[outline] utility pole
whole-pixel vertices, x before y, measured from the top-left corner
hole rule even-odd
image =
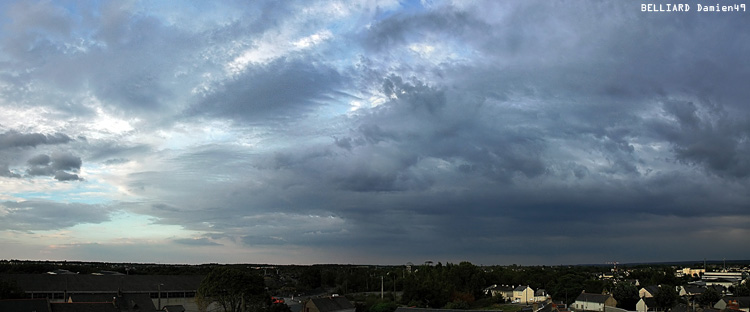
[[[164,285],[160,283],[160,284],[156,285],[158,286],[158,310],[161,310],[161,286]]]
[[[384,297],[384,278],[381,274],[381,301]]]

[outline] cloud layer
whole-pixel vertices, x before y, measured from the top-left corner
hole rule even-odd
[[[139,247],[174,251],[181,261],[304,263],[397,263],[429,260],[543,264],[681,260],[708,258],[747,258],[750,254],[731,246],[747,245],[750,225],[750,89],[746,88],[750,37],[735,30],[750,28],[743,12],[661,14],[641,11],[638,5],[615,1],[584,5],[557,1],[468,2],[434,1],[276,2],[166,5],[152,2],[106,2],[90,7],[41,1],[4,3],[0,12],[6,12],[0,29],[0,107],[10,113],[0,116],[0,180],[5,186],[0,222],[17,258],[67,258],[77,250],[116,262],[119,255],[95,252]],[[100,224],[137,226],[149,238],[111,230],[106,238],[91,237],[79,228]],[[32,239],[44,229],[66,231],[63,245],[53,236],[42,242]],[[18,246],[45,245],[43,255]],[[675,243],[683,239],[695,245],[686,249]],[[81,218],[85,210],[102,212]]]

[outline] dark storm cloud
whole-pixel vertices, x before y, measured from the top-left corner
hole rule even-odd
[[[329,99],[343,80],[336,70],[327,66],[317,64],[313,59],[282,58],[263,65],[251,66],[238,77],[223,83],[191,109],[189,114],[216,116],[233,119],[240,121],[283,120],[290,118],[297,118],[316,109],[322,100]]]
[[[21,133],[12,130],[4,133],[0,134],[0,150],[14,148],[36,147],[40,145],[51,145],[70,143],[73,140],[68,136],[61,133],[50,134],[34,133]]]
[[[719,175],[738,178],[746,178],[750,173],[750,160],[747,156],[750,151],[750,120],[747,116],[731,116],[719,105],[708,103],[697,105],[693,102],[671,100],[664,103],[662,107],[665,114],[673,118],[673,122],[665,120],[652,125],[658,133],[672,144],[676,159],[682,162],[703,166],[708,170]]]
[[[69,171],[78,172],[82,165],[82,161],[80,157],[67,153],[55,153],[51,157],[45,154],[41,154],[30,158],[27,162],[30,167],[27,170],[27,174],[33,176],[52,176],[59,181],[67,181],[82,180],[82,178],[76,174],[66,172]]]
[[[0,208],[4,209],[4,214],[0,218],[0,223],[3,229],[21,231],[33,231],[56,230],[67,228],[77,224],[88,223],[100,223],[110,220],[109,215],[111,211],[108,207],[99,205],[94,205],[79,203],[63,203],[48,201],[42,201],[36,200],[34,201],[12,202],[8,201],[0,203]]]
[[[30,166],[48,166],[51,161],[51,159],[48,155],[44,154],[40,154],[29,159],[27,162]]]
[[[8,164],[0,164],[0,176],[3,177],[16,178],[20,178],[21,176],[22,175],[10,171]]]
[[[745,168],[739,152],[745,151],[747,114],[736,115],[735,120],[714,116],[715,124],[692,116],[691,108],[664,107],[663,114],[654,114],[669,96],[706,96],[702,82],[688,81],[684,61],[691,62],[711,55],[675,33],[673,20],[640,16],[616,5],[611,12],[597,5],[577,22],[577,7],[541,7],[542,13],[509,5],[511,19],[500,19],[503,29],[487,28],[488,22],[463,22],[475,11],[458,14],[432,12],[423,16],[395,17],[380,21],[366,40],[374,53],[366,55],[370,62],[361,62],[365,73],[381,72],[381,80],[373,81],[390,100],[376,108],[360,111],[350,119],[349,133],[332,137],[332,150],[327,157],[302,157],[293,147],[281,154],[284,165],[272,167],[293,173],[290,177],[301,182],[320,178],[331,183],[311,187],[340,205],[326,208],[315,200],[305,201],[305,210],[329,210],[345,219],[354,231],[345,238],[378,246],[403,234],[424,245],[424,253],[434,252],[434,242],[446,242],[447,249],[481,254],[488,248],[514,248],[533,255],[533,246],[542,246],[563,252],[583,252],[588,245],[609,240],[625,246],[638,243],[616,238],[634,234],[627,228],[636,223],[642,233],[666,233],[644,219],[661,220],[666,228],[679,232],[678,224],[710,217],[715,213],[745,217],[746,195],[724,197],[717,194],[741,192],[747,185],[706,176],[690,164],[699,164],[728,175],[743,177]],[[440,32],[451,18],[463,26],[460,31],[446,31],[448,38],[467,41],[469,47],[485,53],[489,63],[440,64],[439,77],[409,78],[381,70],[378,53],[397,51],[422,36]],[[673,50],[663,49],[664,42],[696,51],[684,60],[669,58]],[[709,93],[731,103],[727,105],[746,113],[746,109],[736,106],[744,91],[731,89],[729,95]],[[720,29],[688,16],[683,23],[697,23],[708,28],[684,30],[712,33]],[[735,60],[737,48],[748,50],[742,46],[715,52]],[[534,17],[545,12],[555,17],[550,21],[533,24]],[[727,74],[713,73],[716,79],[730,84],[736,71]],[[731,16],[722,28],[744,22]],[[593,22],[603,14],[611,14],[613,21]],[[523,240],[531,224],[535,224],[531,240]],[[625,44],[617,34],[623,31],[633,44]],[[469,236],[484,243],[472,249]],[[658,39],[640,35],[649,28]],[[721,47],[731,41],[712,38]],[[643,27],[630,22],[639,20],[648,24]],[[414,244],[404,244],[401,248],[413,250]],[[602,26],[586,32],[593,23]],[[511,14],[515,8],[525,14]],[[528,25],[531,29],[514,34]],[[665,151],[657,146],[673,146]]]
[[[56,171],[54,175],[54,178],[59,181],[77,181],[82,180],[82,178],[76,174],[74,174],[62,171]]]

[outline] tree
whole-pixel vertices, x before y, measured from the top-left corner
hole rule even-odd
[[[305,268],[302,272],[299,278],[299,282],[303,289],[315,289],[321,287],[322,283],[321,272],[318,268],[311,267],[309,268]]]
[[[740,285],[736,287],[734,291],[734,295],[740,297],[750,296],[750,287],[747,286],[749,285],[744,284],[740,284]]]
[[[395,311],[398,307],[398,305],[394,302],[379,302],[381,303],[377,303],[370,307],[369,312],[391,312]]]
[[[212,303],[216,303],[225,312],[238,312],[255,311],[268,306],[270,303],[270,299],[265,290],[264,279],[259,275],[227,267],[217,267],[208,274],[200,284],[198,289],[196,301],[203,311]]]
[[[0,299],[17,299],[23,297],[24,291],[17,285],[15,280],[0,280]]]
[[[703,306],[709,307],[713,307],[713,305],[721,299],[721,294],[716,290],[712,287],[708,287],[698,298],[698,303]]]
[[[657,307],[661,310],[667,311],[667,310],[672,308],[677,302],[679,296],[674,286],[668,285],[661,285],[658,290],[654,296],[654,300],[656,301]]]
[[[626,310],[633,311],[636,309],[636,305],[639,300],[639,296],[637,287],[632,284],[622,282],[617,284],[613,289],[612,295],[617,302],[617,306]]]

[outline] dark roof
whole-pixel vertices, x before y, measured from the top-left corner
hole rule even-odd
[[[535,292],[535,296],[545,296],[546,294],[546,290],[544,289],[539,289]]]
[[[69,296],[71,303],[107,303],[117,308],[118,311],[125,312],[133,311],[142,312],[155,312],[156,309],[149,295],[150,294],[137,294],[128,293],[124,294],[73,294]]]
[[[545,305],[540,308],[535,311],[537,312],[555,312],[559,311],[556,304],[552,303],[554,304],[549,304]]]
[[[313,303],[318,309],[321,312],[326,312],[342,310],[349,309],[355,309],[354,305],[350,302],[344,297],[327,297],[325,298],[315,298],[311,299]]]
[[[653,285],[649,285],[651,286],[642,287],[646,290],[653,296],[658,292],[659,288],[659,286]]]
[[[156,308],[153,303],[153,302],[148,294],[123,294],[117,297],[115,303],[119,310],[123,312],[127,311],[140,312],[155,312]]]
[[[518,286],[513,290],[516,291],[523,291],[527,288],[529,288],[529,286]]]
[[[640,299],[643,300],[647,307],[655,308],[656,306],[656,302],[655,298],[651,297],[645,297]]]
[[[463,310],[447,309],[443,309],[421,308],[399,307],[394,311],[397,312],[481,312],[502,312],[502,310]]]
[[[16,299],[12,300],[0,300],[0,311],[7,312],[49,312],[50,310],[49,304],[47,299]]]
[[[185,310],[184,306],[180,305],[167,305],[162,308],[163,311],[170,312],[185,312]]]
[[[51,312],[119,312],[115,306],[111,303],[51,303]]]
[[[509,286],[503,285],[493,285],[484,289],[489,290],[507,291],[513,291],[513,288]]]
[[[705,287],[689,285],[683,287],[688,294],[702,294],[706,289]]]
[[[97,275],[65,274],[61,275],[39,274],[0,274],[0,280],[15,280],[20,288],[27,292],[63,292],[67,290],[69,293],[82,292],[117,293],[118,291],[134,293],[157,292],[160,283],[162,292],[179,291],[196,291],[204,276],[196,275]]]
[[[65,300],[70,299],[74,303],[100,303],[105,302],[112,303],[115,299],[117,295],[115,294],[72,294]]]
[[[581,293],[576,299],[576,301],[588,302],[605,303],[607,299],[608,299],[612,296],[611,295],[607,295],[590,293]]]

